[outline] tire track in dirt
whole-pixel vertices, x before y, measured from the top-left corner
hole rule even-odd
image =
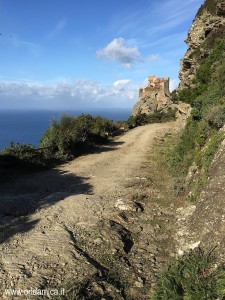
[[[26,205],[40,200],[42,204],[25,216],[19,216],[16,220],[16,228],[13,228],[13,234],[0,245],[1,259],[1,281],[2,289],[9,288],[29,289],[46,283],[46,278],[54,277],[54,282],[59,282],[67,273],[71,273],[74,277],[85,276],[94,272],[94,267],[86,262],[82,256],[72,246],[70,236],[65,228],[76,231],[81,241],[91,235],[98,238],[99,226],[102,220],[109,220],[116,212],[115,204],[118,199],[128,197],[129,192],[125,184],[137,176],[141,176],[146,163],[146,157],[149,152],[153,151],[152,146],[155,138],[161,136],[175,128],[174,122],[160,124],[153,124],[135,128],[117,139],[112,145],[103,147],[102,152],[82,156],[69,163],[64,165],[57,169],[61,177],[56,177],[54,171],[41,172],[30,177],[18,179],[16,185],[10,189],[4,188],[0,195],[4,199],[10,199],[16,203],[16,199],[26,199]],[[15,216],[8,217],[3,214],[2,219],[6,218],[3,228],[12,228]],[[28,222],[33,225],[29,228],[25,228]],[[3,293],[3,299],[12,299],[6,297]],[[33,192],[31,186],[35,187]]]

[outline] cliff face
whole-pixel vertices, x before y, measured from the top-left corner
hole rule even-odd
[[[180,83],[179,90],[181,90],[184,88],[192,88],[194,85],[193,80],[196,74],[196,71],[201,64],[202,60],[204,60],[209,54],[212,46],[217,38],[224,36],[225,26],[225,1],[217,0],[206,0],[204,4],[199,10],[188,33],[188,38],[184,41],[188,44],[188,49],[181,61],[181,64],[179,77],[181,81]]]
[[[144,88],[140,88],[139,93],[139,98],[133,109],[132,114],[132,115],[136,115],[140,113],[151,114],[155,112],[156,111],[160,111],[167,112],[168,108],[171,107],[172,103],[170,99],[169,84],[169,78],[165,77],[160,79],[155,76],[149,76],[148,81],[148,85]]]
[[[225,77],[225,1],[217,0],[206,0],[204,4],[200,9],[195,18],[188,34],[186,41],[189,47],[181,61],[180,80],[181,80],[178,91],[178,95],[185,94],[184,99],[189,103],[191,103],[193,108],[191,117],[181,138],[180,146],[184,145],[188,141],[191,146],[187,149],[183,146],[182,151],[186,152],[186,156],[180,154],[181,161],[185,162],[191,154],[192,149],[198,153],[199,160],[192,153],[192,165],[189,169],[189,184],[190,188],[188,196],[192,197],[195,192],[197,196],[196,201],[191,205],[186,203],[177,212],[177,240],[178,246],[177,250],[181,255],[184,251],[199,245],[205,249],[210,249],[217,246],[215,251],[218,262],[224,262],[225,258],[225,191],[224,187],[225,169],[225,142],[224,138],[225,124],[225,91],[224,87]],[[193,97],[193,101],[189,101],[190,97]],[[200,190],[196,193],[197,188]]]

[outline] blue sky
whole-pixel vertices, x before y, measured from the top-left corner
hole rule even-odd
[[[179,62],[187,48],[184,42],[195,15],[203,0],[113,0],[0,0],[0,105],[0,109],[9,108],[29,109],[33,108],[44,109],[70,109],[96,107],[132,107],[137,100],[139,87],[144,86],[149,75],[166,76],[170,77],[172,90],[178,83]]]

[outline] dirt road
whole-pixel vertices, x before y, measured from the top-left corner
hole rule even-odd
[[[72,273],[74,278],[85,277],[97,270],[98,264],[92,263],[95,251],[109,247],[112,255],[117,249],[109,246],[117,242],[117,237],[110,237],[109,228],[115,228],[114,223],[107,223],[124,211],[139,211],[138,203],[131,203],[130,199],[135,192],[132,186],[133,180],[141,180],[145,176],[146,158],[147,154],[153,151],[152,146],[155,138],[162,136],[167,132],[174,130],[174,122],[162,124],[153,124],[135,128],[117,139],[114,143],[104,147],[97,153],[85,155],[57,169],[21,177],[14,183],[9,183],[2,185],[0,192],[1,201],[0,208],[1,243],[0,247],[1,259],[1,269],[2,291],[6,288],[14,288],[29,289],[43,285],[60,284],[68,273]],[[118,230],[122,241],[118,241],[118,248],[123,246],[125,253],[129,252],[134,243],[129,239],[129,235],[123,226]],[[5,300],[11,298],[3,293]]]

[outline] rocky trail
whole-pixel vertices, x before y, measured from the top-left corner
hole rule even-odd
[[[172,224],[173,216],[173,207],[165,207],[160,209],[156,201],[149,201],[149,199],[158,199],[162,196],[154,184],[154,175],[151,171],[149,158],[156,140],[161,138],[168,132],[173,132],[175,128],[175,122],[160,124],[152,124],[135,128],[95,153],[82,156],[58,168],[29,175],[23,175],[14,182],[8,182],[1,185],[0,192],[0,250],[1,256],[0,285],[3,299],[15,299],[4,294],[5,288],[24,289],[63,286],[68,282],[71,288],[71,283],[77,293],[83,295],[84,299],[146,299],[147,292],[154,283],[160,266],[168,257],[168,253],[172,243],[170,232],[166,229],[165,224]],[[27,295],[24,299],[30,299]]]

